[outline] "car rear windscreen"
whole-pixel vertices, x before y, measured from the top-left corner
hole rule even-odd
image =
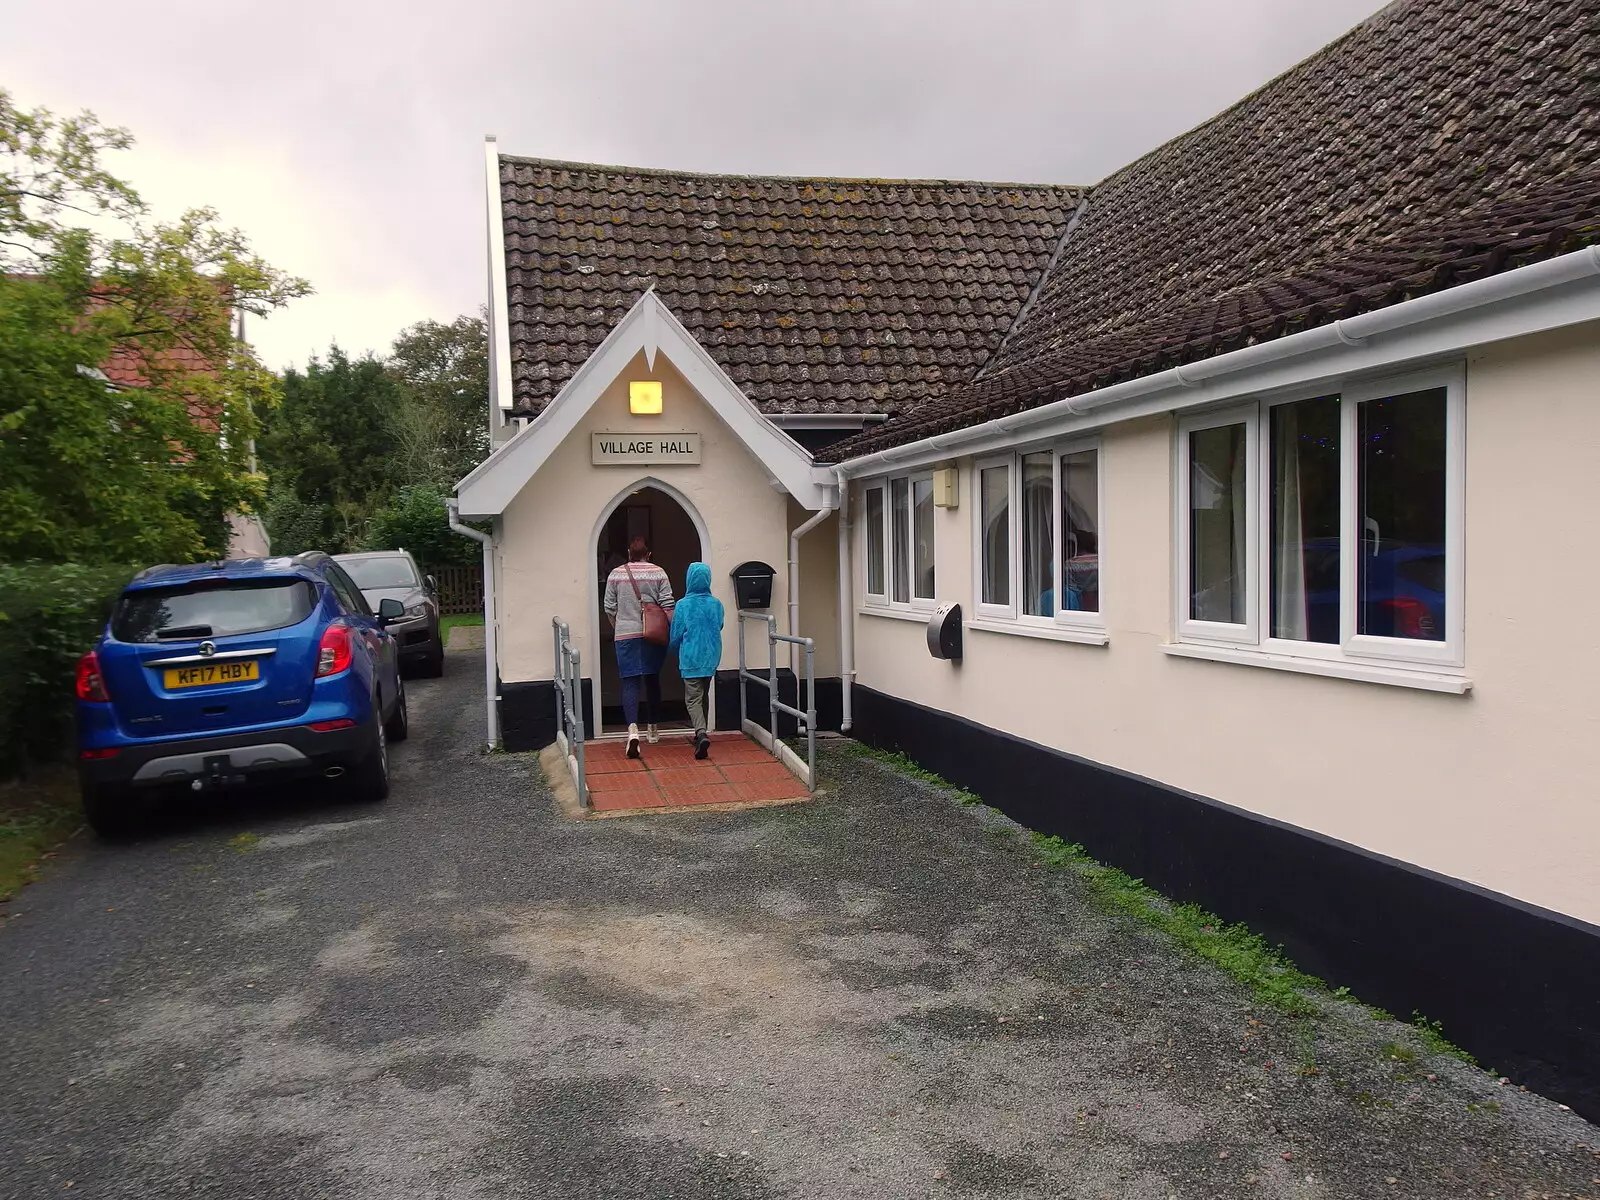
[[[170,588],[152,588],[128,592],[120,599],[112,618],[112,635],[123,642],[150,642],[215,637],[260,632],[294,625],[312,613],[316,600],[315,590],[307,580],[295,579],[209,581]]]
[[[386,557],[369,559],[340,559],[339,562],[361,590],[387,589],[418,586],[418,580],[409,560],[399,557]]]

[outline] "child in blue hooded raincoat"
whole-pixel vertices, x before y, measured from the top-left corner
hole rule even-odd
[[[679,671],[685,686],[686,707],[695,732],[695,758],[705,759],[709,751],[707,708],[713,678],[720,662],[724,611],[722,603],[710,594],[710,567],[702,562],[694,562],[687,568],[685,593],[674,608],[670,628],[669,650],[677,652]]]

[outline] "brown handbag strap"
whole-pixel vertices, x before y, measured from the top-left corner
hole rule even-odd
[[[631,569],[631,563],[624,563],[623,566],[638,600],[642,614],[645,602],[643,600],[638,583]]]

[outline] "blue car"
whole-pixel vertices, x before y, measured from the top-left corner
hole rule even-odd
[[[408,736],[407,703],[391,624],[403,617],[403,605],[384,599],[376,615],[343,569],[328,554],[313,552],[296,556],[148,568],[126,585],[97,644],[79,661],[76,684],[80,778],[85,819],[103,837],[133,834],[161,790],[177,787],[199,792],[302,777],[347,777],[359,797],[377,802],[389,794],[388,743]]]

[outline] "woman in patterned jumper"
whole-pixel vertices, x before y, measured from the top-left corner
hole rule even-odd
[[[657,720],[661,701],[659,674],[666,658],[666,645],[653,643],[644,639],[643,609],[646,604],[656,604],[670,617],[675,602],[669,580],[664,570],[649,561],[650,551],[643,537],[633,538],[628,549],[628,560],[611,571],[605,584],[604,609],[613,629],[624,712],[628,726],[627,757],[639,758],[639,734],[638,721],[641,691],[646,701],[647,735],[651,745],[659,741]]]

